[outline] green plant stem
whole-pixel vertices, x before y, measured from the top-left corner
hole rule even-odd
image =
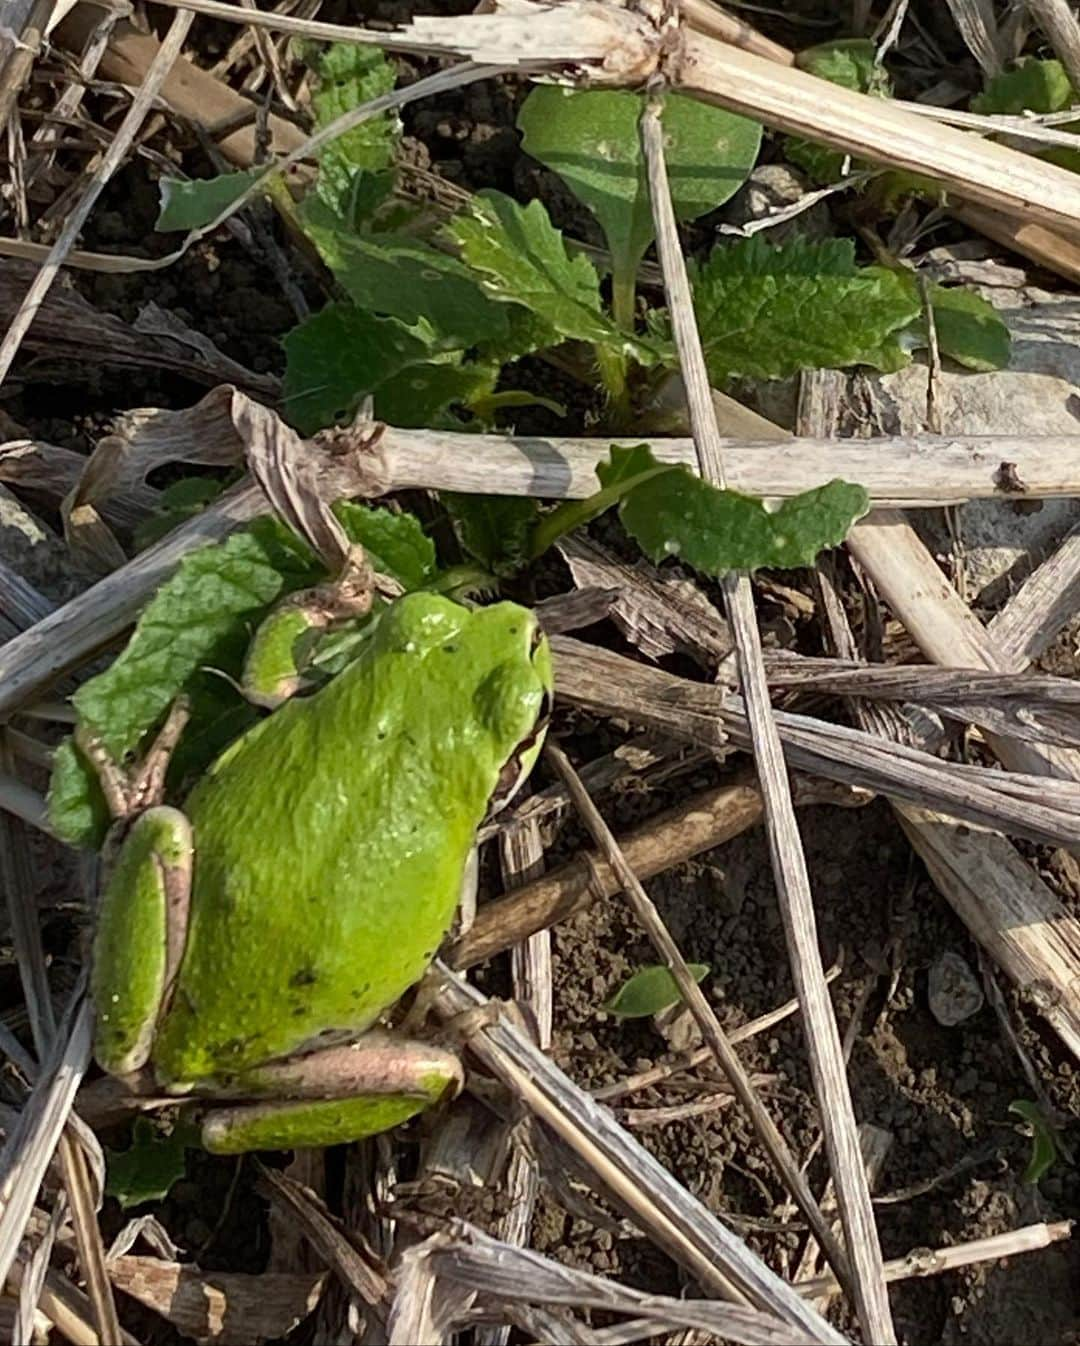
[[[636,303],[636,284],[637,262],[633,259],[629,264],[625,261],[621,264],[616,260],[613,265],[612,278],[612,313],[615,323],[622,330],[632,334],[635,327]]]
[[[583,525],[617,503],[633,489],[656,476],[679,469],[674,464],[658,464],[655,468],[615,482],[604,487],[585,499],[568,501],[552,510],[539,519],[531,535],[529,545],[529,561],[534,560],[543,554],[558,538]]]
[[[616,425],[628,421],[630,408],[627,380],[627,360],[625,355],[608,347],[597,344],[593,348],[602,383],[609,396],[611,404],[610,418]]]

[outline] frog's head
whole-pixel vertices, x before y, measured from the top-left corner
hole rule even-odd
[[[513,798],[532,770],[541,749],[551,711],[554,685],[550,646],[534,614],[516,604],[505,602],[474,611],[469,624],[489,667],[477,681],[473,699],[476,715],[489,737],[492,756],[499,772],[488,813],[496,813]]]

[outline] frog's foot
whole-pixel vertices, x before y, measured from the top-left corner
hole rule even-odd
[[[75,741],[96,772],[113,820],[126,820],[161,802],[164,796],[164,778],[171,756],[190,717],[190,705],[183,695],[175,700],[162,727],[146,754],[131,772],[127,772],[113,757],[100,739],[81,725],[75,729]]]
[[[370,612],[376,588],[373,571],[361,546],[347,546],[340,571],[335,579],[308,589],[295,592],[284,599],[261,622],[250,644],[241,677],[241,690],[249,702],[272,710],[296,694],[304,684],[312,654],[321,635]]]
[[[205,1149],[217,1153],[320,1147],[358,1140],[389,1130],[459,1090],[463,1082],[462,1064],[454,1054],[421,1042],[373,1033],[351,1044],[331,1048],[248,1071],[231,1092],[261,1099],[210,1112],[203,1122],[202,1138]]]

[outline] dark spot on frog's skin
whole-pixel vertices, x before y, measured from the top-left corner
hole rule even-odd
[[[297,970],[291,977],[289,983],[289,987],[296,988],[313,985],[317,980],[317,972],[310,966]]]
[[[308,1007],[302,1004],[294,1005],[291,1012],[293,1016],[298,1018],[307,1016],[308,1011]]]
[[[456,653],[459,647],[453,643],[447,643],[442,648],[443,652],[451,655]]]
[[[235,1038],[218,1045],[211,1046],[210,1051],[214,1056],[241,1055],[246,1051],[253,1039],[249,1038]]]

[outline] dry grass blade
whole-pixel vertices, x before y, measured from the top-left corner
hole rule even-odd
[[[432,974],[434,1005],[443,1020],[454,1020],[468,1011],[490,1006],[486,1014],[472,1020],[480,1025],[468,1040],[469,1048],[593,1174],[595,1183],[629,1213],[644,1233],[690,1273],[706,1291],[724,1296],[733,1290],[757,1309],[783,1320],[788,1334],[810,1342],[841,1343],[845,1340],[684,1188],[612,1118],[611,1114],[577,1086],[502,1014],[490,1021],[496,1007],[477,990],[435,963]]]
[[[779,733],[772,714],[749,576],[729,574],[720,577],[728,622],[731,627],[764,809],[764,818],[795,988],[801,1005],[809,1059],[831,1171],[835,1182],[852,1278],[851,1292],[866,1340],[888,1344],[895,1339],[882,1269],[882,1257],[862,1160],[839,1036],[821,960],[809,880]],[[660,102],[653,100],[643,111],[640,128],[659,255],[699,461],[699,473],[717,486],[725,484],[715,412],[685,264],[680,247],[665,167]]]
[[[129,109],[78,203],[68,214],[47,259],[35,277],[0,345],[0,384],[6,377],[21,343],[48,291],[98,199],[129,150],[169,70],[179,54],[193,19],[190,13],[182,11],[175,15],[168,32]]]
[[[49,1060],[43,1065],[38,1080],[15,1129],[7,1138],[0,1154],[0,1198],[4,1202],[0,1220],[0,1285],[9,1274],[44,1175],[61,1135],[82,1076],[89,1064],[91,1053],[91,1009],[79,992],[70,1019],[58,1030]]]
[[[595,845],[611,868],[643,928],[674,979],[683,1000],[743,1106],[785,1186],[806,1217],[830,1263],[843,1283],[849,1284],[850,1274],[844,1253],[813,1196],[809,1185],[726,1035],[656,908],[563,751],[551,744],[544,751],[567,786],[572,799]]]
[[[891,1259],[885,1263],[886,1278],[891,1283],[911,1278],[938,1275],[961,1268],[1041,1249],[1072,1236],[1072,1221],[1028,1225],[1009,1232],[936,1249],[920,1248],[901,1258]],[[833,1276],[825,1275],[801,1283],[799,1289],[811,1298],[836,1288]]]
[[[636,1315],[650,1320],[655,1336],[685,1328],[750,1346],[784,1346],[791,1341],[791,1329],[757,1310],[705,1300],[678,1299],[645,1293],[556,1262],[533,1251],[513,1247],[460,1220],[453,1220],[446,1231],[434,1236],[411,1254],[430,1262],[436,1276],[490,1297],[494,1302],[518,1301]]]
[[[1042,655],[1064,625],[1080,608],[1080,528],[1066,538],[1054,553],[1025,580],[1019,589],[987,625],[988,634],[1005,668],[1022,668]]]
[[[968,47],[978,62],[985,76],[993,77],[1003,70],[1003,58],[999,47],[997,21],[992,0],[946,0],[954,21]]]

